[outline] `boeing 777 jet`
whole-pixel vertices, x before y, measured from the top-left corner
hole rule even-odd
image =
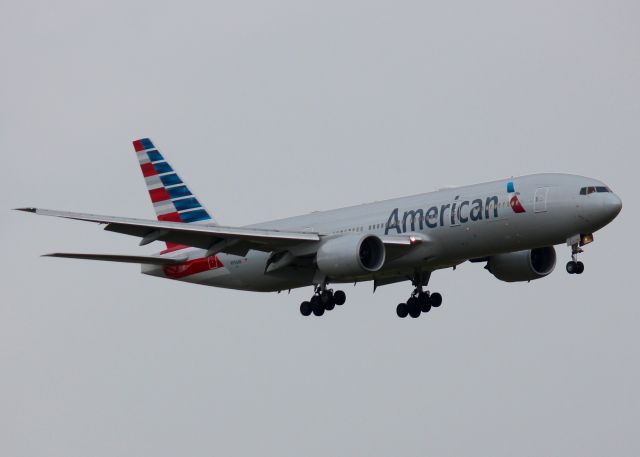
[[[310,299],[299,304],[302,315],[320,316],[346,301],[345,292],[329,288],[333,284],[373,281],[373,288],[409,280],[413,288],[409,298],[396,306],[397,316],[415,318],[442,304],[442,294],[426,290],[432,271],[456,266],[464,262],[482,262],[493,276],[506,282],[529,281],[550,275],[557,263],[554,245],[567,244],[571,258],[565,266],[569,274],[582,274],[585,265],[577,259],[584,246],[593,241],[593,234],[613,220],[622,209],[621,199],[605,184],[595,179],[575,175],[549,173],[528,175],[326,211],[239,227],[219,225],[213,217],[149,139],[145,138],[132,142],[158,220],[149,220],[30,208],[18,208],[32,213],[104,224],[104,230],[139,237],[141,246],[160,240],[167,248],[153,256],[74,253],[53,253],[46,256],[134,263],[140,264],[143,274],[169,279],[224,288],[269,292],[312,286],[314,291]]]

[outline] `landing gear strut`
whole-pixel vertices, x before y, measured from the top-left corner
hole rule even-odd
[[[427,285],[429,278],[428,274],[426,277],[420,274],[416,274],[416,278],[412,282],[414,290],[406,303],[401,303],[397,305],[396,310],[398,317],[403,318],[410,316],[413,318],[419,317],[421,313],[427,313],[433,308],[439,307],[442,303],[442,298],[441,294],[436,292],[432,293],[423,290],[423,285]]]
[[[346,300],[346,294],[340,290],[334,291],[331,289],[327,289],[326,284],[324,284],[315,286],[314,294],[309,301],[303,301],[300,306],[300,311],[303,316],[308,316],[313,313],[316,316],[322,316],[325,311],[330,311],[334,309],[336,305],[340,306],[344,304]]]
[[[572,251],[572,260],[566,264],[566,271],[570,274],[582,274],[584,270],[584,265],[582,261],[578,261],[578,254],[583,252],[578,243],[575,243],[571,245]]]

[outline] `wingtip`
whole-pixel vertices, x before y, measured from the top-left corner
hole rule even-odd
[[[37,208],[33,207],[23,207],[21,208],[14,208],[14,210],[19,211],[34,213],[38,212],[37,211]]]

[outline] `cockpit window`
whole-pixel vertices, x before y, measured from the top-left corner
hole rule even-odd
[[[608,187],[602,186],[590,186],[588,187],[582,187],[580,190],[580,195],[586,195],[597,192],[600,193],[610,193],[611,191]]]

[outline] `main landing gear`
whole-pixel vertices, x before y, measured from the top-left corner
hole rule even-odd
[[[442,303],[442,298],[441,294],[436,292],[432,293],[428,291],[423,291],[422,287],[428,283],[429,276],[421,276],[412,281],[415,288],[407,302],[398,304],[396,310],[398,317],[403,318],[410,316],[413,318],[419,317],[421,313],[427,313],[433,308],[439,307]]]
[[[330,311],[334,309],[336,305],[340,306],[344,304],[346,300],[346,294],[341,290],[334,291],[330,289],[327,289],[325,285],[321,286],[316,286],[314,294],[309,301],[302,302],[300,306],[300,311],[303,316],[308,316],[312,313],[316,316],[322,316],[325,311]]]
[[[576,243],[571,246],[572,248],[572,260],[566,264],[566,271],[570,274],[582,274],[584,271],[584,266],[583,262],[577,260],[578,254],[583,252],[578,243]]]
[[[413,318],[419,317],[421,313],[427,313],[433,308],[439,307],[442,303],[442,298],[441,294],[436,292],[432,293],[416,289],[411,295],[407,302],[398,304],[396,310],[398,317],[403,318],[410,316]]]

